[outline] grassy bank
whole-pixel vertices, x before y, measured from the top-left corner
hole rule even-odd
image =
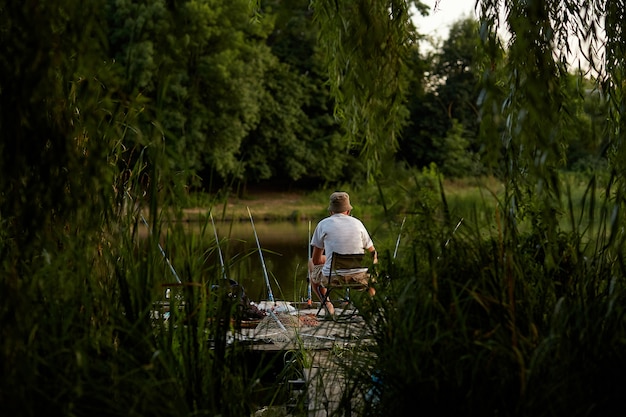
[[[207,215],[212,208],[214,218],[222,220],[249,221],[248,207],[255,219],[272,221],[279,220],[291,220],[296,221],[318,219],[326,214],[327,198],[323,192],[318,191],[306,192],[308,191],[289,192],[258,190],[252,190],[242,197],[230,196],[224,199],[208,195],[196,194],[192,196],[183,211],[186,220],[193,221]]]
[[[183,209],[184,219],[191,221],[203,219],[211,209],[215,218],[227,220],[249,221],[247,208],[249,208],[255,219],[272,221],[277,220],[317,220],[327,215],[328,197],[335,189],[284,191],[251,188],[241,197],[230,195],[226,198],[199,193],[191,195]],[[375,184],[366,185],[356,188],[345,186],[336,188],[346,191],[350,194],[355,216],[366,219],[385,216],[384,206],[389,206],[392,215],[404,215],[415,210],[410,206],[411,201],[406,198],[411,196],[404,190],[412,184],[397,183],[382,196]],[[444,191],[449,195],[451,207],[455,211],[461,211],[467,207],[488,205],[490,213],[495,205],[494,196],[501,192],[502,185],[494,178],[444,180]]]
[[[362,416],[400,416],[419,410],[426,414],[527,417],[605,416],[622,403],[626,325],[623,238],[612,200],[590,192],[583,182],[556,213],[554,225],[535,215],[537,201],[518,208],[527,217],[505,217],[512,209],[502,190],[468,182],[445,183],[443,193],[436,178],[417,178],[412,182],[350,190],[357,216],[398,224],[406,217],[398,257],[392,256],[394,241],[381,242],[376,298],[354,298],[367,326],[377,340],[375,346],[356,346],[350,353],[338,346],[332,353],[347,356],[360,366],[346,369],[345,389],[355,397],[374,392],[359,410],[340,410]],[[245,347],[230,339],[231,324],[241,318],[241,307],[224,281],[220,263],[206,261],[218,251],[210,228],[199,227],[192,235],[184,223],[175,221],[164,233],[156,220],[147,234],[137,211],[123,211],[112,226],[90,234],[64,226],[55,232],[55,245],[34,254],[19,277],[6,265],[2,282],[3,382],[0,386],[0,403],[9,414],[30,416],[41,414],[87,416],[104,409],[109,416],[250,416],[263,405],[257,402],[260,387],[254,382],[268,375],[268,368],[250,369],[243,367]],[[215,217],[247,219],[248,206],[257,219],[285,219],[295,211],[318,218],[325,216],[329,191],[254,195],[226,202],[208,200],[190,205],[192,215],[206,217],[206,207],[213,207]],[[154,320],[153,310],[164,304],[164,282],[172,283],[171,315],[167,321]],[[174,261],[181,283],[176,283],[164,259],[157,237],[167,234],[166,254]],[[245,266],[248,254],[236,254],[226,262],[231,269]],[[572,226],[568,219],[584,219],[584,226]],[[277,391],[283,381],[275,378]]]

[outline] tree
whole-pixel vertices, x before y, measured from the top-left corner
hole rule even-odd
[[[588,171],[592,172],[606,163],[606,151],[608,142],[607,121],[607,104],[601,91],[593,85],[593,80],[586,78],[585,74],[580,72],[565,76],[563,88],[568,96],[567,104],[563,111],[569,117],[569,121],[565,127],[565,135],[567,142],[565,163],[567,168],[577,171]]]
[[[319,184],[323,182],[351,181],[364,176],[358,156],[359,152],[343,139],[341,126],[333,117],[333,103],[328,86],[318,43],[319,29],[308,0],[265,1],[260,12],[262,19],[271,20],[274,28],[267,41],[276,60],[268,69],[263,79],[263,110],[258,124],[245,139],[241,147],[241,161],[245,169],[244,178],[249,182],[264,180],[279,184],[291,183],[298,181],[302,184]]]
[[[187,172],[190,177],[193,172],[213,171],[223,178],[233,176],[239,179],[243,172],[239,154],[241,143],[246,136],[259,122],[262,104],[264,74],[273,59],[264,41],[272,26],[250,21],[247,1],[191,0],[182,2],[118,0],[109,2],[108,15],[114,56],[127,73],[125,89],[129,94],[145,96],[149,101],[142,118],[144,126],[150,126],[157,119],[157,132],[167,143],[166,148],[170,162],[176,170]],[[134,137],[137,145],[127,144],[128,149],[145,146],[140,137]]]
[[[415,47],[411,66],[420,82],[412,81],[409,89],[408,106],[410,113],[409,122],[402,132],[398,156],[413,166],[425,167],[434,162],[446,176],[462,176],[472,174],[476,168],[475,156],[481,147],[478,137],[480,118],[477,102],[480,89],[479,76],[482,52],[479,46],[478,24],[473,18],[465,18],[454,23],[440,49],[427,53],[423,58]],[[465,153],[465,161],[459,165],[459,159]]]
[[[444,40],[440,53],[436,54],[432,75],[435,79],[436,99],[446,119],[448,128],[452,128],[454,119],[462,125],[471,144],[471,150],[477,152],[481,144],[476,143],[480,119],[477,101],[480,90],[480,69],[482,49],[479,44],[478,23],[475,19],[467,17],[454,22],[449,32],[448,38]]]
[[[279,179],[298,180],[306,173],[308,165],[306,160],[309,153],[305,142],[302,137],[307,118],[303,110],[303,103],[305,99],[304,80],[286,64],[276,62],[272,71],[267,73],[263,83],[264,96],[261,101],[264,103],[258,126],[242,141],[241,156],[245,171],[244,176],[248,181],[258,180]]]
[[[272,19],[274,28],[267,41],[276,60],[263,81],[263,111],[257,127],[248,135],[241,148],[242,160],[245,166],[245,177],[248,181],[271,180],[278,183],[304,179],[338,179],[339,171],[327,171],[318,161],[333,157],[332,133],[340,128],[331,118],[327,102],[331,100],[325,84],[325,79],[319,71],[319,57],[316,50],[318,32],[308,2],[297,0],[292,1],[269,1],[263,3],[263,19]],[[325,124],[330,133],[315,128]]]
[[[483,128],[499,132],[493,138],[499,142],[487,148],[487,156],[499,161],[507,189],[505,200],[512,205],[507,208],[505,235],[514,241],[516,234],[516,222],[527,215],[532,218],[538,235],[546,242],[554,242],[559,222],[556,217],[561,203],[561,189],[557,172],[564,164],[564,151],[567,146],[566,128],[570,117],[562,110],[568,108],[568,95],[563,87],[568,76],[568,55],[571,51],[569,36],[574,32],[582,41],[590,43],[590,51],[596,48],[600,39],[597,29],[602,18],[606,19],[608,45],[621,45],[621,38],[614,36],[617,23],[612,7],[608,7],[605,15],[599,2],[589,3],[575,0],[563,2],[547,1],[506,3],[503,15],[498,1],[482,0],[480,4],[481,16],[481,40],[494,59],[499,54],[500,32],[503,28],[510,34],[502,67],[485,67],[483,90],[481,97],[483,120],[498,121],[497,125],[483,124]],[[609,47],[606,54],[607,71],[603,89],[609,97],[621,99],[621,88],[612,84],[622,71],[613,50]],[[599,68],[596,54],[587,55],[591,68]],[[532,207],[524,205],[530,195],[535,203]],[[546,253],[551,253],[552,247],[547,243]],[[501,74],[500,81],[493,74]],[[621,118],[616,118],[614,122],[620,123]],[[623,148],[619,144],[614,150]]]
[[[115,160],[117,149],[113,141],[111,119],[119,108],[111,99],[116,80],[111,69],[112,64],[106,57],[106,42],[98,19],[101,2],[59,1],[51,0],[43,2],[1,2],[0,46],[0,129],[3,135],[0,144],[0,220],[4,235],[0,242],[0,249],[7,273],[19,276],[40,262],[42,250],[52,254],[62,247],[60,230],[67,226],[69,219],[94,211],[106,219],[111,213],[111,186],[115,173],[111,161]],[[99,228],[96,221],[83,227]],[[35,256],[38,261],[31,264],[31,256]]]
[[[91,314],[90,305],[77,305],[76,294],[90,294],[90,284],[101,278],[95,286],[107,287],[109,275],[100,270],[104,258],[97,250],[106,244],[102,237],[109,232],[115,212],[116,186],[119,173],[117,165],[120,149],[117,144],[124,131],[120,127],[125,114],[133,113],[132,107],[118,101],[117,79],[108,58],[105,30],[102,26],[102,3],[98,1],[48,0],[33,2],[0,1],[0,129],[0,285],[0,325],[2,329],[2,347],[0,355],[0,371],[11,383],[3,383],[0,389],[0,402],[8,414],[35,415],[44,410],[48,413],[62,415],[75,412],[79,395],[67,395],[70,390],[57,376],[70,371],[72,361],[64,353],[86,351],[79,346],[100,343],[101,328],[92,333],[102,314]],[[59,373],[58,363],[68,365]],[[61,316],[69,326],[59,325]],[[84,327],[83,317],[92,324]]]
[[[399,141],[399,151],[396,158],[406,161],[409,165],[418,167],[427,166],[434,161],[439,167],[444,160],[437,151],[436,143],[438,139],[443,137],[447,129],[447,118],[442,115],[441,108],[437,103],[435,92],[431,87],[430,78],[432,63],[435,57],[429,54],[423,57],[416,44],[411,50],[408,66],[410,73],[407,97],[407,107],[409,114],[407,124],[402,130]]]
[[[404,124],[407,116],[405,101],[407,61],[411,45],[414,41],[414,32],[410,17],[410,8],[413,4],[423,11],[422,3],[397,0],[374,2],[363,0],[354,1],[344,0],[339,1],[317,0],[312,3],[316,18],[321,27],[320,42],[328,69],[332,95],[337,102],[336,113],[341,120],[350,141],[362,144],[363,154],[369,162],[381,161],[391,157],[397,148],[397,136]]]

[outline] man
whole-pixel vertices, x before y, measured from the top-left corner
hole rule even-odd
[[[352,208],[349,196],[346,192],[335,192],[331,194],[328,210],[330,215],[319,222],[314,232],[310,243],[313,248],[312,257],[309,261],[311,287],[322,302],[327,290],[324,286],[328,284],[328,278],[331,268],[332,256],[334,252],[344,254],[356,254],[368,252],[372,254],[374,263],[378,263],[377,253],[368,232],[362,222],[350,215]],[[334,315],[334,308],[331,302],[327,300],[326,309],[330,315]],[[367,269],[365,268],[361,271],[355,271],[367,278]],[[373,297],[375,290],[370,286],[369,292]]]

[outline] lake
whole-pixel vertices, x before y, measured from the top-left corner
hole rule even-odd
[[[302,301],[307,300],[307,262],[309,254],[309,235],[315,228],[317,221],[291,221],[255,221],[255,226],[272,292],[275,300]],[[227,265],[228,277],[237,281],[243,286],[251,300],[256,301],[269,300],[269,295],[262,263],[251,222],[243,221],[217,222],[216,229],[220,242],[220,246],[225,263]],[[213,229],[209,223],[203,239],[206,243],[207,248],[213,248],[215,242]],[[218,252],[213,250],[206,261],[219,267],[220,263]],[[379,232],[377,238],[365,221],[380,254],[383,243]],[[192,222],[191,228],[196,229]]]
[[[275,300],[301,301],[307,298],[307,272],[309,223],[284,221],[274,222],[255,222],[255,227],[262,252],[263,262],[260,255],[251,222],[240,222],[215,225],[221,242],[225,263],[231,263],[229,269],[231,278],[237,281],[244,287],[250,298],[254,301],[269,300],[268,291],[265,276],[266,272],[269,279],[271,290]],[[311,234],[316,224],[311,223]],[[231,236],[224,241],[224,236]]]
[[[215,266],[217,272],[221,270],[219,253],[215,244],[215,232],[217,234],[228,277],[242,285],[251,300],[256,302],[270,299],[265,277],[267,274],[274,299],[295,302],[306,301],[308,296],[307,269],[310,237],[319,219],[314,221],[255,221],[255,226],[265,266],[264,270],[251,222],[241,221],[216,222],[214,231],[210,222],[185,222],[183,228],[192,235],[187,238],[196,240],[193,245],[205,255],[205,266]],[[387,248],[393,250],[397,237],[397,230],[388,230],[389,225],[382,225],[378,222],[364,221],[380,255]],[[165,238],[163,242],[166,252],[170,252]],[[175,258],[172,263],[175,270],[178,266]],[[313,302],[318,300],[313,295]]]

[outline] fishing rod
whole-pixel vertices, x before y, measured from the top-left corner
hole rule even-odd
[[[444,247],[448,247],[447,246],[452,238],[463,221],[465,219],[461,218],[460,219],[450,236],[447,240],[444,245]]]
[[[269,278],[261,248],[256,230],[252,215],[250,211],[249,207],[247,207],[256,242],[261,262],[265,280],[267,285],[268,295],[269,301],[274,303],[275,301],[272,291]]]
[[[268,297],[270,302],[275,303],[274,297],[271,288],[269,278],[265,264],[264,259],[258,237],[252,216],[249,207],[247,207],[252,226],[256,241],[260,257],[266,283],[268,291]],[[281,329],[281,330],[286,331],[287,329],[280,320],[272,309],[266,310],[270,315],[277,323]]]
[[[157,245],[160,251],[170,270],[173,275],[178,283],[182,283],[182,282],[170,261],[160,243],[160,242],[157,241]],[[140,216],[142,221],[146,227],[150,230],[150,228],[146,220],[142,214],[140,212]]]
[[[216,229],[214,220],[212,214],[212,212],[209,212],[210,215],[210,219],[212,223],[215,238],[217,246],[220,262],[222,270],[222,274],[224,279],[227,279],[224,260],[223,257]]]
[[[308,248],[307,269],[307,280],[308,284],[307,289],[307,305],[310,306],[312,305],[312,297],[311,292],[312,288],[311,281],[311,272],[309,266],[309,262],[311,259],[311,221],[309,221],[308,226],[308,239],[307,244]]]
[[[220,247],[217,233],[213,217],[210,211],[210,217],[212,224],[216,241],[217,246],[224,279],[227,279],[224,260],[222,254],[221,247]],[[268,311],[271,317],[275,319],[282,331],[286,331],[287,330],[280,320],[272,310]],[[274,302],[272,292],[271,294],[271,287],[269,290],[272,303]],[[269,288],[269,280],[267,277],[267,273],[265,273],[267,283]],[[261,254],[261,258],[263,265],[264,272],[265,271],[265,267],[262,256]],[[255,237],[256,237],[256,230],[254,230]],[[252,223],[253,229],[254,229],[254,223]],[[258,236],[256,239],[258,244]],[[252,218],[250,214],[251,222]],[[259,250],[260,252],[260,245]]]
[[[399,234],[397,239],[393,256],[393,259],[395,259],[397,254],[400,242],[402,230],[406,219],[406,216],[405,216],[402,221]]]
[[[170,261],[160,243],[157,240],[157,245],[172,274],[176,278],[177,283],[181,284],[182,282]],[[142,213],[140,211],[139,215],[142,222],[150,233],[151,230],[150,227]],[[128,191],[125,192],[132,202],[134,200]]]

